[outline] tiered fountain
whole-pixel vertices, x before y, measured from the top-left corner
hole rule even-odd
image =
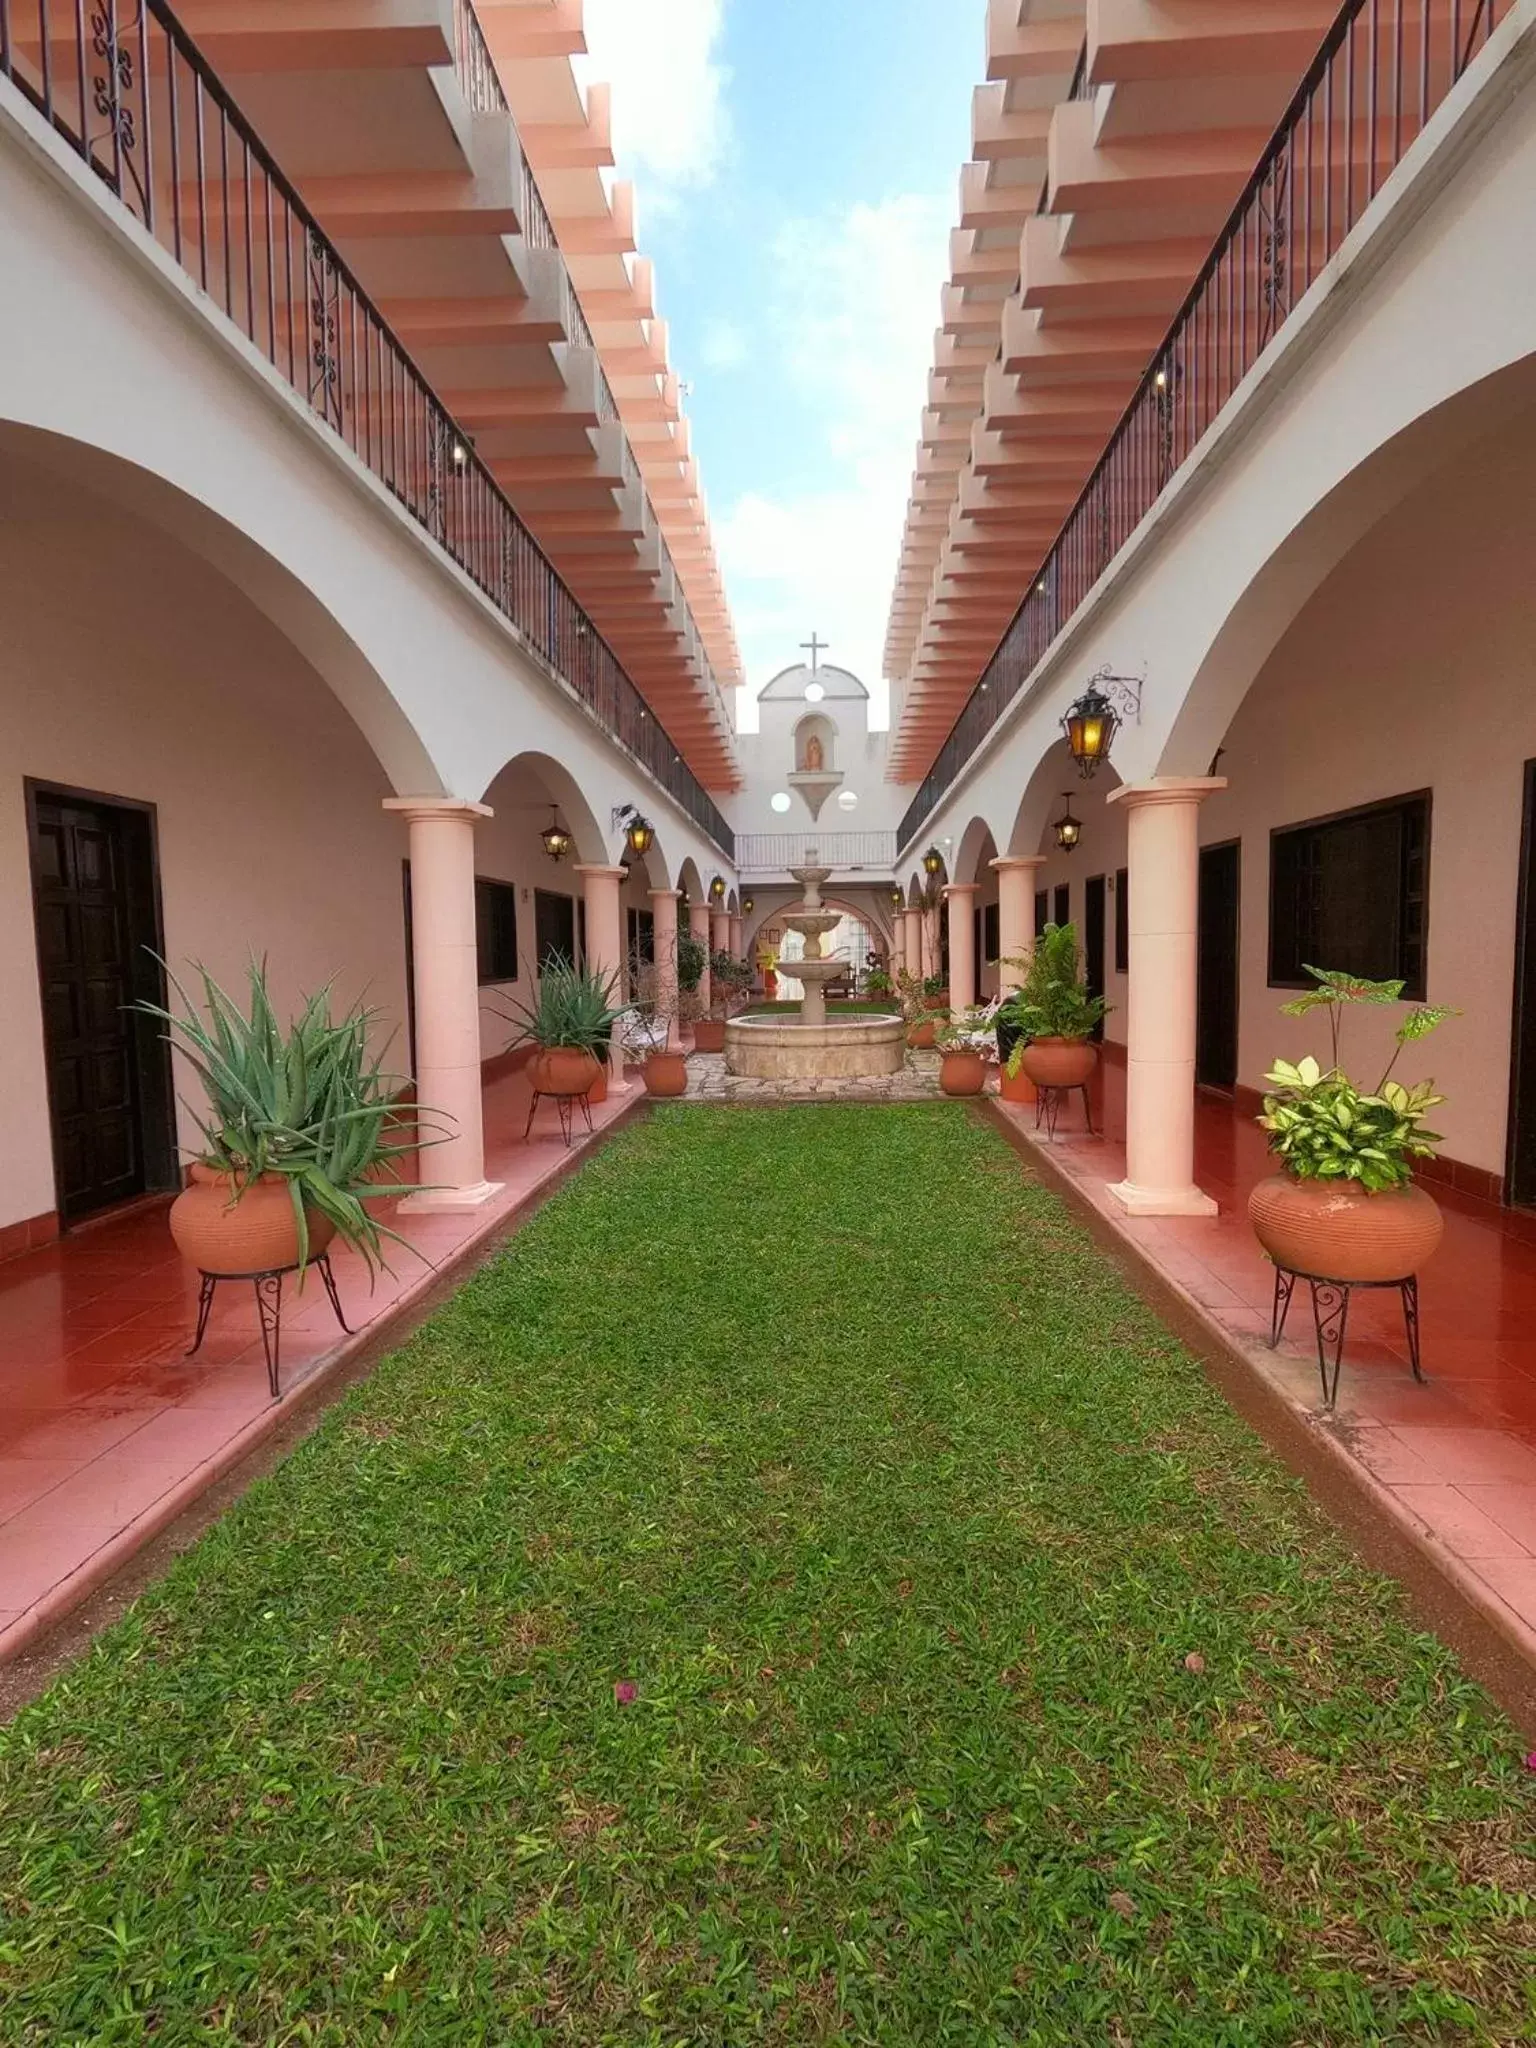
[[[732,1019],[726,1026],[726,1064],[730,1073],[764,1079],[791,1080],[885,1075],[900,1071],[904,1063],[905,1031],[901,1016],[846,1016],[827,1021],[824,984],[841,976],[849,964],[847,955],[823,953],[824,936],[841,922],[842,912],[823,906],[820,891],[832,870],[815,864],[816,849],[807,848],[807,865],[788,871],[804,892],[801,904],[783,915],[782,924],[804,938],[804,956],[780,963],[786,976],[804,984],[799,1016],[781,1015]]]

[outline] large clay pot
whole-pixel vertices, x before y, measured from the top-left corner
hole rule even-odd
[[[973,1050],[946,1050],[942,1055],[939,1079],[941,1091],[949,1096],[958,1097],[976,1096],[982,1093],[985,1082],[986,1064],[982,1055]]]
[[[588,1095],[601,1071],[601,1063],[593,1053],[579,1048],[555,1047],[537,1049],[529,1063],[530,1080],[536,1093],[554,1097],[574,1097]]]
[[[289,1269],[298,1263],[298,1236],[289,1183],[282,1175],[267,1173],[232,1200],[236,1186],[231,1177],[199,1163],[190,1168],[191,1185],[172,1203],[169,1219],[172,1237],[183,1257],[204,1273],[235,1276]],[[329,1247],[336,1230],[331,1220],[310,1208],[306,1214],[311,1258]]]
[[[702,1053],[722,1053],[725,1046],[725,1020],[708,1018],[698,1020],[694,1026],[694,1046],[696,1051]]]
[[[1281,1268],[1319,1277],[1358,1282],[1401,1280],[1417,1272],[1438,1247],[1443,1231],[1443,1217],[1433,1198],[1415,1184],[1374,1194],[1347,1183],[1299,1180],[1283,1173],[1261,1181],[1249,1196],[1249,1216],[1261,1246]]]
[[[907,1034],[907,1045],[913,1049],[932,1049],[936,1042],[937,1021],[932,1018],[926,1018],[909,1026]]]
[[[1036,1087],[1077,1087],[1085,1085],[1094,1073],[1097,1062],[1097,1049],[1089,1040],[1054,1037],[1035,1038],[1026,1046],[1022,1058],[1022,1069]]]
[[[606,1063],[599,1059],[597,1075],[587,1094],[588,1106],[595,1106],[608,1100],[608,1068]]]
[[[650,1095],[660,1097],[680,1097],[686,1092],[687,1081],[686,1058],[682,1051],[658,1050],[649,1053],[644,1062],[643,1074],[646,1090]]]
[[[931,1011],[941,1012],[949,1009],[949,994],[947,990],[934,994],[925,994],[922,1000],[924,1009]]]
[[[1005,1066],[1001,1071],[999,1094],[1002,1099],[1019,1104],[1034,1104],[1038,1099],[1036,1086],[1022,1069],[1016,1074],[1010,1076]]]

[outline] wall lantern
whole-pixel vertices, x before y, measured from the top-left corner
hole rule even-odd
[[[564,859],[572,849],[573,841],[571,833],[558,822],[558,806],[552,806],[552,821],[542,832],[540,836],[546,853],[551,860],[558,862]]]
[[[654,828],[635,806],[630,804],[617,808],[612,815],[612,824],[624,826],[626,845],[629,852],[636,857],[643,858],[649,851],[655,840]]]
[[[710,883],[709,892],[712,901],[718,904],[724,900],[726,893],[726,885],[722,877],[716,875]]]
[[[1061,816],[1051,823],[1059,850],[1070,853],[1077,847],[1081,837],[1082,821],[1071,812],[1069,795],[1065,792],[1063,798],[1065,808]]]
[[[743,915],[750,916],[754,909],[754,899],[751,895],[743,896],[741,906]]]
[[[1142,679],[1122,677],[1103,669],[1091,678],[1082,695],[1070,706],[1061,723],[1082,779],[1091,779],[1100,764],[1109,759],[1115,736],[1127,717],[1140,719]]]
[[[898,888],[894,888],[891,892],[891,900],[893,907],[899,910],[904,907],[904,899],[903,892]]]
[[[923,856],[922,864],[926,873],[931,877],[936,877],[942,873],[944,865],[943,858],[936,846],[930,846]]]

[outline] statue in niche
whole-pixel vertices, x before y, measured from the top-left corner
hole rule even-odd
[[[804,766],[806,772],[820,772],[824,765],[824,752],[821,739],[814,733],[808,737],[805,747]]]

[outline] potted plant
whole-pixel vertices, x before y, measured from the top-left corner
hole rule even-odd
[[[715,1053],[723,1051],[725,1043],[725,1025],[733,1004],[750,984],[751,967],[725,950],[718,950],[710,956],[711,997],[708,1017],[700,1017],[694,1027],[695,1051]]]
[[[923,980],[902,967],[894,970],[897,998],[906,1030],[906,1043],[910,1049],[930,1049],[934,1046],[939,1019],[926,1008]]]
[[[1301,1016],[1326,1008],[1330,1023],[1331,1061],[1327,1070],[1311,1055],[1294,1064],[1278,1059],[1265,1077],[1270,1089],[1259,1122],[1284,1170],[1253,1188],[1248,1211],[1260,1245],[1277,1265],[1288,1271],[1345,1282],[1396,1281],[1413,1275],[1438,1246],[1444,1226],[1438,1205],[1413,1179],[1414,1161],[1434,1157],[1439,1135],[1424,1128],[1422,1118],[1443,1100],[1429,1080],[1408,1087],[1390,1078],[1404,1048],[1428,1035],[1453,1011],[1441,1006],[1411,1007],[1394,1032],[1394,1050],[1375,1089],[1364,1094],[1339,1066],[1341,1012],[1345,1005],[1384,1006],[1402,1000],[1402,981],[1379,982],[1307,966],[1318,986],[1282,1006],[1282,1015]]]
[[[941,1055],[939,1082],[942,1092],[949,1096],[962,1097],[981,1095],[985,1085],[987,1057],[993,1042],[988,1013],[984,1006],[977,1006],[952,1016],[939,1027],[935,1040]]]
[[[512,1044],[531,1043],[535,1049],[528,1070],[535,1093],[556,1097],[588,1096],[602,1076],[612,1029],[618,1013],[612,1001],[617,976],[591,967],[575,968],[556,954],[544,962],[533,1003],[514,1002],[511,1012],[502,1012],[515,1026]]]
[[[675,1042],[674,1025],[679,1008],[663,1000],[654,962],[642,962],[631,956],[631,985],[635,992],[632,1026],[625,1035],[626,1049],[639,1057],[646,1093],[656,1097],[681,1097],[687,1090],[686,1054]]]
[[[949,1006],[949,996],[943,977],[936,974],[924,978],[922,985],[923,1004],[926,1009],[937,1012],[946,1010]]]
[[[894,1000],[896,993],[895,985],[889,972],[884,967],[871,967],[866,974],[864,984],[864,994],[873,1001],[889,1001]]]
[[[1027,1075],[1010,1063],[1015,1046],[1027,1041],[1029,1034],[1017,1015],[1013,995],[1005,995],[994,1014],[993,1025],[1000,1074],[999,1093],[1004,1099],[1026,1104],[1037,1100],[1035,1087]],[[1030,959],[1026,956],[1009,956],[999,961],[999,967],[1014,970],[1020,988],[1028,974]]]
[[[371,1272],[384,1265],[383,1239],[405,1242],[363,1206],[367,1197],[415,1192],[399,1168],[422,1146],[444,1136],[433,1113],[409,1102],[405,1084],[384,1069],[384,1049],[371,1051],[380,1013],[357,1003],[335,1018],[328,987],[307,1000],[286,1027],[277,1018],[268,990],[265,962],[253,960],[248,970],[248,1002],[244,1009],[201,965],[202,1011],[167,967],[183,1016],[146,1000],[136,1006],[166,1025],[165,1037],[201,1082],[207,1110],[193,1113],[203,1141],[189,1168],[189,1185],[170,1207],[170,1233],[184,1257],[204,1274],[227,1277],[304,1268],[338,1236],[360,1253]]]
[[[1015,1074],[1022,1071],[1036,1087],[1079,1087],[1085,1085],[1095,1070],[1098,1055],[1090,1035],[1108,1011],[1105,999],[1088,993],[1082,974],[1075,925],[1047,924],[1036,943],[1024,984],[1004,1007],[1022,1035],[1010,1053],[1005,1072]]]

